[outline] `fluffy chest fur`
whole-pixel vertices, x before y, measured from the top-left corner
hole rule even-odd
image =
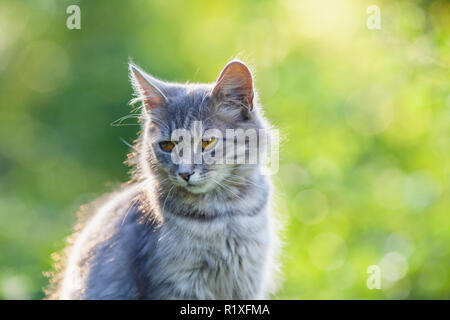
[[[244,216],[228,217],[212,222],[195,221],[177,217],[168,220],[161,230],[161,238],[167,240],[160,243],[157,255],[159,262],[159,275],[152,281],[157,285],[153,293],[163,298],[206,299],[253,299],[262,297],[262,291],[264,271],[267,266],[267,255],[270,244],[270,240],[266,212],[261,212],[257,215],[250,217]]]

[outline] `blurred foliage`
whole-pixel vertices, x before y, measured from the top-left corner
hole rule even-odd
[[[51,253],[60,250],[75,221],[77,207],[128,179],[128,169],[122,163],[129,148],[120,140],[133,141],[139,128],[130,119],[118,128],[109,124],[130,112],[131,91],[127,73],[127,62],[130,58],[156,76],[173,81],[212,82],[229,59],[237,56],[254,66],[257,87],[268,117],[280,130],[285,139],[282,146],[280,171],[275,178],[277,207],[284,217],[283,283],[275,298],[300,299],[385,299],[450,298],[450,106],[449,73],[450,47],[450,3],[446,1],[375,1],[381,9],[381,30],[368,30],[366,10],[374,1],[294,0],[272,1],[98,1],[2,0],[0,7],[0,298],[43,298],[42,287],[48,282],[42,273],[51,269]],[[366,285],[369,265],[379,265],[382,271],[382,290],[369,290]],[[81,30],[68,30],[66,9],[72,3],[81,7]]]

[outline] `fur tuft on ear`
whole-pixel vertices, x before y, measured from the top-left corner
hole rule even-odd
[[[163,92],[163,83],[147,74],[141,69],[132,63],[129,63],[130,80],[135,91],[137,98],[133,100],[133,102],[142,101],[147,111],[160,107],[167,102],[167,98]]]
[[[253,107],[253,99],[254,95],[253,86],[253,77],[249,68],[241,61],[237,60],[233,60],[226,65],[219,76],[217,80],[212,94],[220,99],[228,99],[236,101],[248,108],[250,112]]]

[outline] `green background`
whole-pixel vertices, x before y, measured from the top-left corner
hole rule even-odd
[[[276,1],[53,1],[47,0],[31,1],[3,0],[0,4],[0,298],[43,298],[42,288],[48,281],[42,273],[51,269],[52,253],[60,250],[76,219],[77,208],[128,179],[128,168],[122,164],[129,149],[121,138],[131,143],[139,129],[134,118],[124,120],[121,126],[110,126],[114,121],[129,114],[132,92],[128,81],[127,62],[129,58],[157,77],[172,81],[213,82],[228,60],[238,56],[253,68],[257,88],[267,116],[282,134],[280,169],[274,180],[276,184],[275,203],[284,223],[283,282],[274,298],[301,299],[385,299],[450,298],[450,101],[449,78],[450,42],[450,6],[448,1],[338,1],[334,0]],[[81,9],[81,30],[68,30],[66,7],[77,3]],[[370,30],[366,25],[368,5],[377,4],[381,11],[381,30]],[[366,284],[369,265],[380,266],[381,290],[369,290]]]

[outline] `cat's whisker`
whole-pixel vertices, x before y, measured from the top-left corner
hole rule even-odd
[[[165,206],[167,201],[170,196],[172,190],[174,189],[175,185],[173,185],[169,190],[163,204],[162,212],[164,212]]]
[[[256,186],[254,187],[260,188],[260,187],[252,183],[250,183],[246,181],[238,181],[230,179],[224,178],[223,179],[223,180],[231,184],[238,186]]]
[[[139,151],[136,147],[129,143],[124,139],[121,137],[120,136],[121,141],[126,145],[136,151]]]
[[[111,123],[110,125],[114,127],[126,126],[133,125],[140,125],[137,123],[122,123],[123,121],[134,118],[139,118],[140,116],[136,114],[131,114],[124,116],[112,122]]]
[[[121,225],[123,225],[131,210],[133,209],[134,205],[136,205],[139,200],[137,197],[136,199],[132,200],[122,221]]]
[[[233,195],[239,200],[244,201],[244,199],[234,192],[231,188],[231,187],[224,185],[226,184],[221,183],[214,179],[211,180],[213,181],[220,186],[229,192]]]
[[[243,182],[245,182],[252,185],[256,187],[262,187],[256,183],[256,182],[244,177],[237,175],[231,174],[230,172],[229,176],[232,178],[239,179]]]

